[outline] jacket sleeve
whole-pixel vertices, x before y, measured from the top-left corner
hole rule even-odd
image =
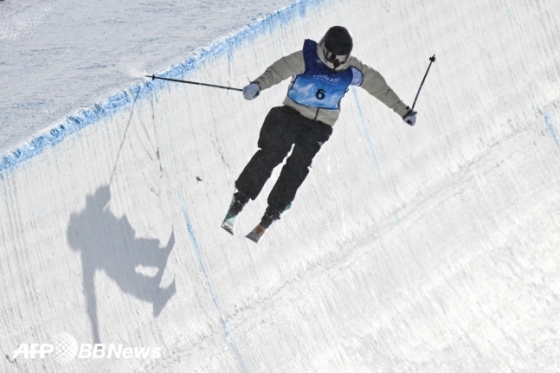
[[[404,104],[394,91],[389,86],[386,81],[380,73],[355,58],[353,65],[361,71],[363,75],[363,80],[361,87],[367,91],[370,94],[379,100],[396,113],[402,117],[408,112],[408,106]]]
[[[305,64],[303,56],[303,51],[300,50],[284,57],[275,62],[265,70],[263,74],[253,81],[258,84],[262,90],[269,88],[272,86],[277,84],[290,77],[303,73],[305,70]]]

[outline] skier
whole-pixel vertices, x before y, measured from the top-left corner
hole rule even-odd
[[[346,28],[341,26],[335,26],[330,28],[319,42],[305,40],[303,49],[282,58],[274,63],[259,77],[242,89],[245,100],[251,100],[259,96],[260,92],[290,77],[294,76],[282,106],[272,108],[266,117],[262,126],[258,143],[259,149],[248,163],[235,182],[236,189],[223,227],[232,234],[236,217],[247,203],[257,197],[275,167],[281,163],[293,147],[293,151],[282,169],[281,173],[268,198],[268,207],[258,227],[247,237],[257,241],[267,228],[289,207],[301,185],[309,172],[309,168],[314,157],[333,132],[333,126],[339,117],[341,100],[351,85],[360,86],[398,114],[408,125],[415,125],[417,113],[402,102],[379,73],[351,55],[353,44],[352,36]]]

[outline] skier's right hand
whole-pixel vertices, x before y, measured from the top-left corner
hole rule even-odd
[[[250,83],[250,84],[244,87],[243,90],[243,95],[246,100],[251,100],[255,98],[259,95],[261,89],[259,85],[256,83]]]
[[[407,107],[408,111],[403,117],[404,122],[411,126],[414,126],[416,122],[417,116],[417,112]]]

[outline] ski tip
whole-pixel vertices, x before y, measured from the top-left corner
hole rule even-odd
[[[260,238],[259,234],[253,231],[246,236],[246,238],[247,238],[255,243],[259,243],[261,236]]]
[[[245,237],[252,241],[256,243],[259,243],[260,240],[263,236],[266,231],[266,229],[260,226],[260,225],[256,227]]]
[[[227,225],[222,225],[221,227],[227,232],[231,234],[233,237],[234,233],[233,228]]]

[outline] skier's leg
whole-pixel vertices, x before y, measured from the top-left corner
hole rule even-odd
[[[306,119],[305,124],[306,129],[297,138],[292,153],[286,162],[277,181],[268,198],[268,203],[271,208],[277,210],[281,213],[294,199],[297,191],[307,176],[314,156],[318,153],[321,147],[330,137],[333,130],[332,126],[316,121]]]
[[[271,175],[274,168],[281,163],[289,152],[297,136],[298,128],[290,118],[292,109],[285,107],[274,107],[268,114],[262,126],[258,143],[259,149],[246,166],[235,183],[236,189],[246,194],[249,198],[254,200],[258,195],[266,182]]]

